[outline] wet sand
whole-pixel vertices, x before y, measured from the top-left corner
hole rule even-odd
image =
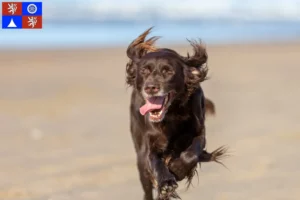
[[[123,199],[138,200],[142,199],[142,192],[135,163],[135,156],[129,130],[129,98],[131,89],[125,86],[125,65],[127,60],[124,47],[110,49],[92,49],[27,52],[0,52],[0,119],[1,129],[0,152],[0,200],[112,200]],[[211,98],[216,104],[217,116],[207,118],[207,127],[208,151],[213,150],[222,145],[229,145],[232,156],[224,161],[229,170],[215,163],[203,164],[199,174],[199,182],[195,177],[193,186],[186,192],[182,183],[178,193],[184,199],[238,200],[243,199],[252,200],[298,200],[300,196],[300,109],[298,105],[300,101],[300,42],[296,43],[208,46],[210,79],[202,84],[207,97]],[[185,54],[187,50],[191,51],[190,46],[174,47],[178,52]]]

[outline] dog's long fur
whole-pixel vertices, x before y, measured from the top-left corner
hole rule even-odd
[[[214,103],[210,100],[205,98],[200,83],[206,80],[208,71],[207,62],[208,56],[205,47],[197,40],[189,41],[193,48],[193,55],[182,56],[173,50],[164,48],[158,48],[154,46],[155,41],[160,37],[153,37],[147,40],[146,37],[150,32],[152,27],[142,34],[130,44],[127,50],[127,55],[130,59],[126,67],[126,83],[133,88],[130,107],[130,129],[137,156],[137,164],[141,182],[144,192],[144,200],[153,200],[152,188],[158,189],[158,200],[167,200],[172,197],[179,198],[176,192],[177,182],[186,179],[190,184],[200,162],[219,161],[225,154],[226,149],[221,147],[211,153],[206,152],[205,119],[206,113],[215,114],[215,108]],[[174,97],[162,121],[156,123],[150,122],[147,115],[144,116],[140,114],[139,109],[145,102],[145,98],[143,94],[146,82],[150,81],[159,85],[165,92],[174,92]],[[169,72],[165,74],[159,70],[165,65],[169,67]],[[154,67],[148,69],[149,64]],[[142,71],[147,68],[146,72]]]

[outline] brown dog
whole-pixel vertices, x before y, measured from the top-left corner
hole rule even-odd
[[[137,164],[141,182],[144,192],[144,200],[153,200],[152,188],[158,188],[158,200],[167,200],[171,198],[179,198],[176,192],[177,182],[186,178],[190,184],[196,171],[197,164],[201,162],[218,161],[224,154],[226,149],[222,147],[210,153],[204,150],[206,144],[205,127],[205,114],[207,110],[214,115],[215,111],[213,102],[209,99],[205,99],[200,83],[206,80],[208,68],[206,64],[207,60],[207,56],[206,49],[201,44],[196,41],[190,41],[194,51],[194,55],[183,57],[173,50],[164,48],[155,48],[154,43],[159,37],[153,37],[147,40],[145,40],[151,29],[151,27],[142,34],[130,44],[127,50],[127,55],[130,59],[126,68],[126,83],[133,88],[130,107],[130,128],[137,156]]]

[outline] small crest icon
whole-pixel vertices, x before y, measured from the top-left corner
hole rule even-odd
[[[30,27],[33,28],[36,26],[37,22],[37,17],[28,17],[28,26],[32,26]]]
[[[37,6],[34,4],[29,4],[27,7],[27,9],[28,13],[33,14],[35,14],[37,11]]]
[[[18,16],[22,15],[22,2],[2,2],[2,16]]]
[[[11,18],[11,20],[8,26],[6,27],[12,28],[16,28],[17,27],[14,21],[13,22],[13,18]]]
[[[17,8],[17,4],[13,3],[9,4],[8,5],[8,9],[7,7],[9,14],[10,12],[13,16],[17,10],[18,6]]]

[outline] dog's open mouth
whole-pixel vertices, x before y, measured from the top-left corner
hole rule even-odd
[[[146,104],[144,105],[140,108],[140,113],[143,115],[147,115],[145,114],[149,113],[149,120],[153,122],[158,122],[162,121],[166,113],[171,101],[172,95],[173,94],[169,93],[163,96],[153,96],[149,98],[146,99]]]

